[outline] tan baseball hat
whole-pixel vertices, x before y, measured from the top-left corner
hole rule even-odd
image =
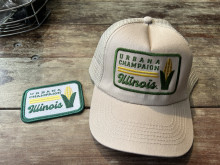
[[[91,78],[95,85],[92,99],[90,115],[90,130],[95,139],[103,145],[116,150],[145,155],[169,157],[175,157],[183,155],[191,148],[193,140],[193,130],[189,99],[190,92],[197,80],[196,76],[191,72],[192,60],[192,56],[187,42],[182,35],[175,30],[167,21],[150,17],[140,18],[128,19],[117,22],[108,28],[103,34],[99,42],[90,66],[89,71]]]

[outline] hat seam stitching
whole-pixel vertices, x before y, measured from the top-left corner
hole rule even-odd
[[[177,122],[176,125],[175,124],[173,128],[175,128],[176,127],[176,125],[180,125],[178,127],[183,125],[182,121],[184,121],[185,124],[185,120],[184,120],[185,118],[182,120],[182,118],[180,118],[180,120],[177,120]],[[111,115],[113,120],[117,122],[117,123],[124,123],[121,120],[116,120],[116,118],[114,116],[112,112],[112,109],[111,109]],[[183,114],[183,113],[180,112],[179,115]],[[175,117],[177,117],[176,113],[175,113]],[[172,130],[173,133],[175,130]],[[131,126],[135,126],[131,124]],[[147,130],[143,132],[147,132]],[[167,134],[171,134],[171,133],[167,133]],[[157,136],[157,137],[161,137],[161,136]],[[163,133],[166,134],[166,133]],[[184,114],[186,114],[184,113]],[[126,123],[127,123],[127,122]],[[146,127],[145,127],[146,128]],[[149,127],[148,127],[149,128]]]
[[[114,119],[114,117],[113,115],[113,120],[116,120],[114,121],[119,122],[121,121],[116,121],[118,120]],[[184,114],[185,114],[185,113],[184,112]],[[182,121],[182,120],[181,119],[181,121]],[[131,125],[132,125],[132,124],[131,123]],[[182,124],[181,123],[181,125],[182,125]]]
[[[103,56],[105,57],[104,55],[106,54],[107,48],[108,50],[107,46],[110,41],[115,34],[124,28],[128,25],[137,23],[140,24],[144,22],[140,20],[137,20],[137,22],[131,22],[124,24],[120,26],[112,32],[112,33],[108,38],[105,44],[104,49],[104,54]],[[103,79],[103,74],[104,76],[105,71],[104,67],[106,62],[106,58],[105,59],[104,57],[103,64],[103,69],[102,76],[100,77],[102,77],[100,82],[99,85],[100,86],[102,85],[100,85]]]
[[[184,136],[182,136],[179,138],[178,138],[174,140],[172,138],[172,142],[173,141],[177,141],[178,139],[182,139],[180,138],[183,137],[182,141],[178,142],[180,143],[171,144],[174,145],[179,144],[185,139],[186,133],[186,129],[183,130],[183,131],[182,135],[184,132]],[[167,144],[157,143],[153,143],[147,142],[149,144],[156,144],[165,145]],[[115,137],[111,135],[110,130],[108,130],[108,132],[109,136]],[[132,141],[127,139],[122,138],[118,138],[116,139],[121,139],[129,141]],[[184,120],[184,127],[185,128],[186,124],[186,120]],[[166,141],[164,142],[168,141],[171,141],[171,140],[158,140],[161,141]],[[144,143],[146,142],[137,141],[134,142]],[[94,125],[94,126],[98,128],[99,127],[95,126],[96,125],[92,122]],[[159,136],[163,138],[165,137],[161,136]],[[113,133],[115,134],[114,131]],[[169,145],[172,143],[168,144]],[[153,137],[155,137],[154,135]],[[151,138],[150,140],[152,140]],[[105,114],[106,116],[106,113]]]

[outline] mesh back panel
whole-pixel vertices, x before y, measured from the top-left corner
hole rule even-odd
[[[115,23],[108,28],[103,34],[98,44],[91,62],[91,64],[89,68],[89,72],[92,80],[96,85],[97,86],[99,86],[100,83],[102,78],[104,66],[104,62],[105,48],[108,41],[108,40],[115,31],[121,27],[128,24],[133,23],[144,23],[144,19],[142,18],[134,18],[130,19],[126,19]],[[168,22],[168,21],[160,19],[153,19],[152,23],[161,26],[169,28],[171,28],[174,30],[175,30]]]

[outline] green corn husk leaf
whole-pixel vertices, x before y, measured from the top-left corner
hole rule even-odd
[[[69,101],[72,107],[73,107],[74,99],[75,101],[76,92],[74,92],[71,96]]]
[[[172,79],[174,72],[175,71],[172,71],[167,78],[165,88],[166,86],[167,91],[169,89],[169,85]]]
[[[161,88],[162,90],[166,90],[166,84],[165,75],[163,71],[160,71],[160,76]]]
[[[74,99],[75,101],[76,92],[75,92],[71,95],[70,100],[66,97],[66,95],[61,94],[61,96],[66,106],[66,108],[68,108],[73,107]]]
[[[71,106],[71,105],[68,99],[65,95],[61,94],[61,96],[65,104],[66,108],[70,108]]]
[[[172,79],[173,75],[175,71],[170,72],[166,80],[165,75],[166,74],[162,71],[160,71],[160,76],[161,86],[161,90],[168,90],[169,88],[170,83]]]

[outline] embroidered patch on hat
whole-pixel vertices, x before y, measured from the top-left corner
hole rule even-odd
[[[127,49],[123,48],[118,48],[116,51],[114,65],[114,75],[113,80],[116,87],[129,91],[139,93],[149,94],[156,95],[166,95],[173,94],[176,90],[178,83],[179,76],[181,63],[181,56],[178,54],[165,54],[151,53],[132,50]]]
[[[38,87],[31,88],[25,91],[23,95],[21,110],[21,118],[23,122],[31,122],[53,118],[70,115],[75,114],[81,112],[84,108],[84,102],[82,88],[80,82],[76,81],[69,81],[71,82],[66,82],[57,84]]]

